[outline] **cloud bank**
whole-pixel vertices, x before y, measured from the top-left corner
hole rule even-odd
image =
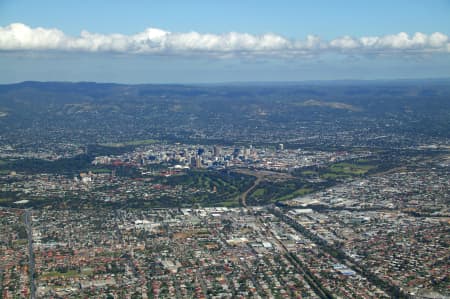
[[[149,28],[142,32],[133,35],[113,34],[100,34],[84,31],[78,36],[71,36],[58,29],[40,28],[33,28],[21,23],[14,23],[4,27],[0,27],[0,51],[61,51],[65,52],[114,53],[154,55],[199,55],[226,58],[240,56],[255,57],[260,56],[278,58],[292,58],[319,55],[325,53],[337,53],[347,55],[407,55],[441,53],[450,53],[450,43],[449,36],[440,32],[436,32],[429,35],[418,32],[411,36],[403,32],[396,34],[381,36],[356,37],[346,36],[327,41],[315,35],[308,35],[304,40],[289,39],[276,34],[251,35],[253,34],[232,32],[223,34],[203,34],[195,32],[181,33],[176,33],[154,28]]]

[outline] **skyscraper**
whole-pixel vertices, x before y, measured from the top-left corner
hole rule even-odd
[[[221,154],[221,149],[220,147],[215,145],[213,148],[213,154],[215,157],[219,157]]]

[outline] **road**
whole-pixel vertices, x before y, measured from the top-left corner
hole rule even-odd
[[[257,176],[255,181],[252,186],[243,193],[241,194],[239,199],[241,206],[245,207],[247,206],[246,201],[247,195],[261,182],[262,178],[261,176]]]
[[[31,299],[35,299],[36,297],[35,292],[36,294],[35,277],[35,262],[33,249],[32,228],[31,210],[27,209],[26,211],[25,209],[25,222],[28,238],[28,244],[29,260],[29,264],[30,286],[30,297]]]
[[[313,232],[307,229],[295,220],[285,214],[283,214],[281,210],[270,209],[270,213],[274,215],[282,221],[293,228],[299,233],[313,242],[319,248],[330,255],[336,258],[341,263],[353,270],[373,284],[383,290],[393,298],[409,298],[399,287],[388,282],[380,278],[369,269],[356,262],[340,249],[329,244],[318,236]],[[330,296],[325,289],[321,288],[324,294],[328,297]],[[290,256],[294,259],[294,255]]]
[[[329,298],[329,297],[323,287],[317,284],[311,274],[305,272],[304,267],[297,262],[293,257],[294,253],[289,251],[283,242],[279,240],[271,228],[266,231],[267,234],[271,236],[273,242],[276,243],[278,249],[297,270],[304,278],[307,283],[311,286],[317,295],[321,298]],[[261,223],[261,219],[259,219]]]
[[[274,172],[274,171],[261,170],[239,169],[235,169],[234,172],[240,173],[256,177],[256,179],[252,186],[240,195],[239,198],[240,205],[243,207],[247,207],[246,201],[248,194],[255,189],[262,180],[275,181],[283,181],[288,180],[293,178],[293,176],[287,173]]]

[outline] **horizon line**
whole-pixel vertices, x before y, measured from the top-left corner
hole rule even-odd
[[[46,81],[36,80],[26,80],[11,82],[0,82],[0,86],[11,85],[16,85],[28,83],[35,83],[76,84],[96,84],[125,85],[135,86],[142,85],[177,85],[181,86],[206,85],[240,85],[271,84],[288,84],[311,83],[322,83],[333,82],[337,83],[354,82],[374,82],[399,81],[403,82],[412,81],[443,81],[450,80],[450,77],[428,77],[406,78],[398,77],[400,78],[385,78],[363,79],[348,78],[338,79],[319,79],[297,80],[257,80],[251,81],[247,80],[237,81],[227,81],[205,82],[197,81],[199,82],[149,82],[131,83],[108,81],[68,81],[64,80],[60,81],[50,80]]]

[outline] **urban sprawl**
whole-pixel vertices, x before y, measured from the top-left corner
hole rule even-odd
[[[378,152],[360,149],[354,151],[336,150],[325,151],[286,148],[282,143],[269,147],[247,145],[243,146],[170,144],[154,141],[124,153],[94,156],[86,171],[75,174],[10,170],[1,173],[0,186],[4,207],[0,208],[0,298],[393,298],[450,298],[449,268],[450,248],[449,222],[450,174],[450,158],[447,147],[431,146],[413,148],[414,157],[394,157],[402,161],[401,165],[374,172],[373,158],[380,157]],[[64,158],[42,153],[13,154],[15,149],[4,147],[0,154],[0,159],[46,158],[49,162]],[[269,192],[282,192],[278,188],[292,183],[296,177],[303,185],[272,201],[263,200]],[[67,158],[89,154],[88,149],[73,147],[73,152]],[[177,208],[161,206],[161,198],[178,202]],[[227,198],[213,201],[219,194],[227,194]]]

